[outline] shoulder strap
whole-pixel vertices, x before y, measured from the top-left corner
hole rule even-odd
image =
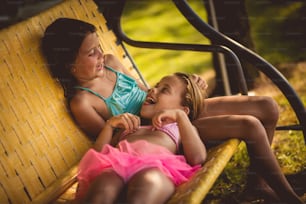
[[[117,73],[121,73],[119,72],[111,67],[110,67],[106,65],[105,64],[105,68],[106,68],[111,71],[117,74]]]
[[[86,91],[93,94],[102,99],[105,100],[105,98],[98,93],[88,88],[79,86],[74,86],[75,89],[78,89]]]

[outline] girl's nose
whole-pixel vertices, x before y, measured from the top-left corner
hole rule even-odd
[[[155,88],[150,88],[148,91],[149,94],[155,93]]]

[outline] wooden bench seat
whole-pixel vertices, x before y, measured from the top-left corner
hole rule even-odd
[[[0,203],[60,203],[72,201],[77,186],[76,179],[77,165],[82,156],[92,143],[75,124],[67,108],[62,88],[57,81],[52,78],[40,50],[40,40],[47,25],[59,17],[67,17],[79,19],[90,22],[97,26],[103,49],[107,52],[117,55],[127,67],[133,69],[132,64],[112,31],[108,29],[103,15],[99,12],[95,3],[91,0],[66,0],[42,13],[0,31],[0,116]],[[176,193],[168,203],[199,203],[203,200],[231,157],[237,149],[239,141],[234,138],[211,150],[207,161],[201,170],[193,177],[191,181],[178,187]]]

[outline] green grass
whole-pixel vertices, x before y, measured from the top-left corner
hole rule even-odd
[[[304,141],[303,134],[299,131],[280,131],[276,133],[274,141],[272,147],[281,166],[283,171],[287,174],[294,174],[302,171],[306,171],[306,147]],[[306,72],[306,63],[300,63],[295,66],[293,70],[290,70],[290,74],[289,81],[295,89],[297,93],[300,97],[303,104],[306,105],[306,84],[305,80]],[[278,102],[281,112],[280,117],[278,122],[280,125],[291,124],[295,124],[298,122],[296,117],[293,112],[287,100],[282,94],[278,94],[273,98]],[[284,72],[282,69],[279,70]]]
[[[165,42],[195,43],[202,44],[209,44],[209,40],[201,35],[198,31],[194,29],[180,13],[172,2],[173,1],[154,1],[128,1],[127,5],[125,9],[122,21],[123,29],[127,35],[136,40],[148,41]],[[153,50],[137,48],[126,45],[128,49],[145,78],[150,85],[154,85],[161,77],[172,73],[178,71],[201,74],[206,71],[212,68],[211,57],[210,53],[205,53],[185,51]],[[206,13],[202,1],[190,1],[191,5],[204,20],[206,20]]]
[[[294,62],[306,60],[306,44],[305,37],[306,31],[304,14],[306,10],[306,4],[301,1],[299,1],[288,3],[276,3],[272,4],[267,1],[259,1],[247,0],[246,2],[251,28],[252,37],[255,43],[256,51],[272,64],[278,64],[284,62]]]

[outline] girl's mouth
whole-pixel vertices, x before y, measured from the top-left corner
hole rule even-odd
[[[103,64],[99,64],[97,67],[97,71],[98,69],[99,71],[103,69],[104,68]]]
[[[156,102],[153,98],[149,97],[147,97],[144,104],[147,105],[151,105],[156,103]]]

